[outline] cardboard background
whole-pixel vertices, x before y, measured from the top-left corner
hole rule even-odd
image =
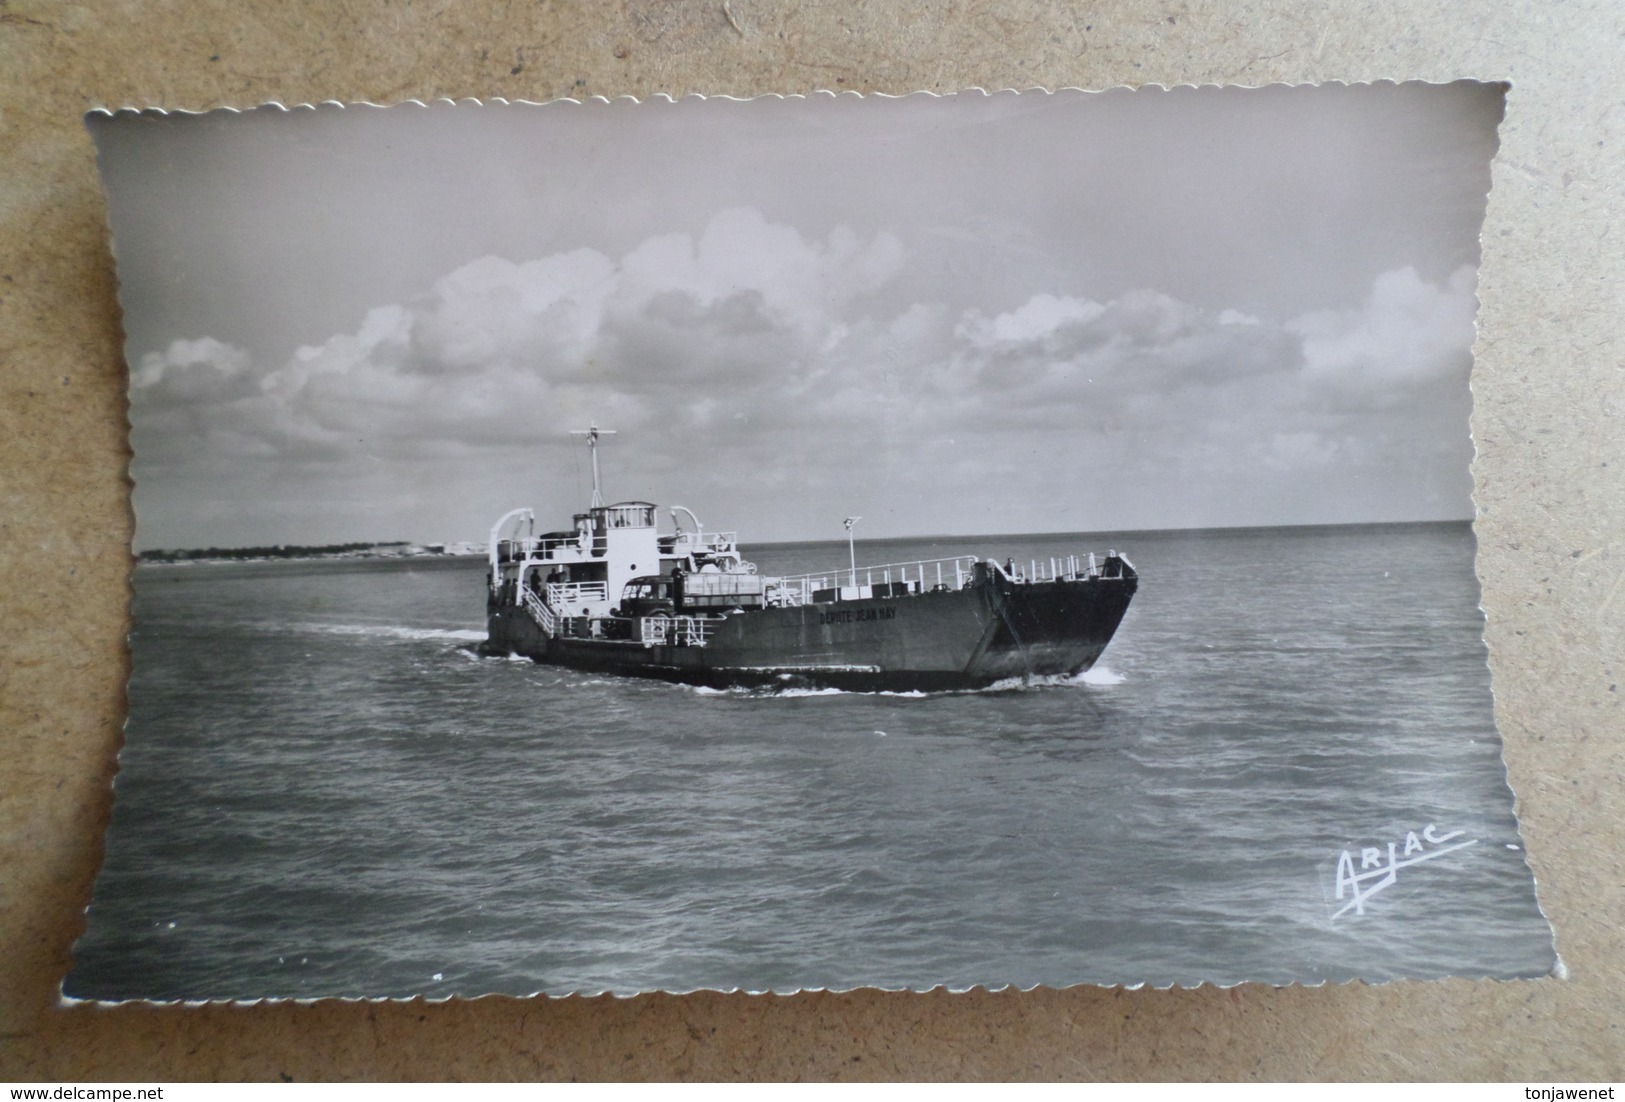
[[[1625,825],[1621,818],[1621,622],[1625,617],[1625,475],[1621,325],[1625,314],[1625,92],[1625,11],[1605,3],[1348,3],[1324,10],[1286,0],[1237,5],[1201,0],[1108,0],[1096,3],[803,0],[571,3],[554,0],[287,0],[260,8],[217,0],[131,4],[0,0],[0,714],[0,1080],[536,1078],[1625,1079]],[[365,1004],[59,1007],[56,996],[100,854],[122,721],[129,533],[124,369],[102,198],[81,114],[100,105],[176,108],[358,100],[780,92],[1296,82],[1463,77],[1511,81],[1484,238],[1474,387],[1479,556],[1499,722],[1533,867],[1569,977],[1497,984],[1460,981],[1312,989],[800,994]]]

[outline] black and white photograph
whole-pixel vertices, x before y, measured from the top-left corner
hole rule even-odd
[[[105,857],[63,994],[86,1000],[228,1000],[729,991],[1288,984],[1541,977],[1562,971],[1527,863],[1495,723],[1475,560],[1471,383],[1479,245],[1506,86],[1462,82],[923,94],[302,106],[198,114],[122,111],[88,116],[107,197],[126,339],[135,538],[127,720]]]

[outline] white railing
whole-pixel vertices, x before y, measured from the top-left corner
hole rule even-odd
[[[580,583],[547,583],[547,604],[559,608],[572,604],[586,604],[596,602],[607,602],[607,582],[584,582]]]
[[[978,560],[974,555],[949,558],[846,568],[767,579],[766,591],[767,603],[794,606],[812,603],[814,593],[834,591],[834,599],[851,600],[900,595],[894,587],[903,586],[902,594],[924,593],[940,587],[957,590],[968,584]],[[1004,563],[988,559],[989,566],[1012,582],[1023,583],[1084,580],[1101,576],[1101,569],[1094,554],[1029,559],[1025,564],[1008,559]]]
[[[547,636],[552,637],[558,634],[558,625],[557,618],[552,610],[531,591],[525,590],[523,594],[523,606]]]
[[[641,641],[647,647],[658,645],[703,646],[708,642],[717,621],[687,616],[653,616],[641,618]]]
[[[964,587],[971,576],[976,556],[957,556],[948,558],[864,566],[780,577],[769,582],[770,593],[778,599],[793,604],[811,604],[813,592],[832,589],[849,591],[855,589],[856,593],[843,594],[843,600],[873,596],[876,585],[889,587],[884,591],[890,594],[892,585],[903,585],[909,593],[927,592],[938,587],[957,590]]]
[[[1000,564],[993,560],[989,560],[1001,573],[1011,580],[1020,583],[1047,582],[1066,580],[1078,580],[1098,577],[1101,571],[1093,552],[1083,556],[1072,555],[1042,559],[1030,559],[1024,564],[1007,559],[1005,564]]]
[[[698,553],[712,553],[738,550],[737,531],[696,533],[686,531],[674,534],[673,555],[682,556]]]
[[[524,560],[549,561],[558,558],[561,552],[572,552],[566,558],[570,561],[577,561],[577,557],[586,554],[589,545],[576,533],[563,538],[516,538],[497,541],[491,545],[490,556],[493,564]]]
[[[567,537],[545,538],[537,538],[532,541],[530,547],[533,554],[543,559],[555,558],[558,552],[566,550],[584,554],[590,540],[577,533],[573,533]]]

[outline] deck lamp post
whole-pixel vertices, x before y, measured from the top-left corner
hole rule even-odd
[[[845,518],[844,525],[848,533],[849,545],[849,558],[851,571],[849,585],[856,587],[855,570],[855,547],[853,531],[855,524],[863,518],[856,516]]]

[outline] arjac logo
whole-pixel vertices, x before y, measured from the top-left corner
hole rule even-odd
[[[1441,834],[1433,823],[1419,831],[1407,831],[1401,841],[1389,840],[1385,846],[1359,847],[1357,864],[1354,849],[1346,848],[1341,851],[1336,864],[1334,897],[1336,901],[1349,900],[1331,914],[1334,921],[1350,912],[1363,915],[1366,903],[1374,896],[1397,882],[1399,870],[1433,860],[1475,844],[1477,839],[1455,842],[1466,833],[1459,830]]]

